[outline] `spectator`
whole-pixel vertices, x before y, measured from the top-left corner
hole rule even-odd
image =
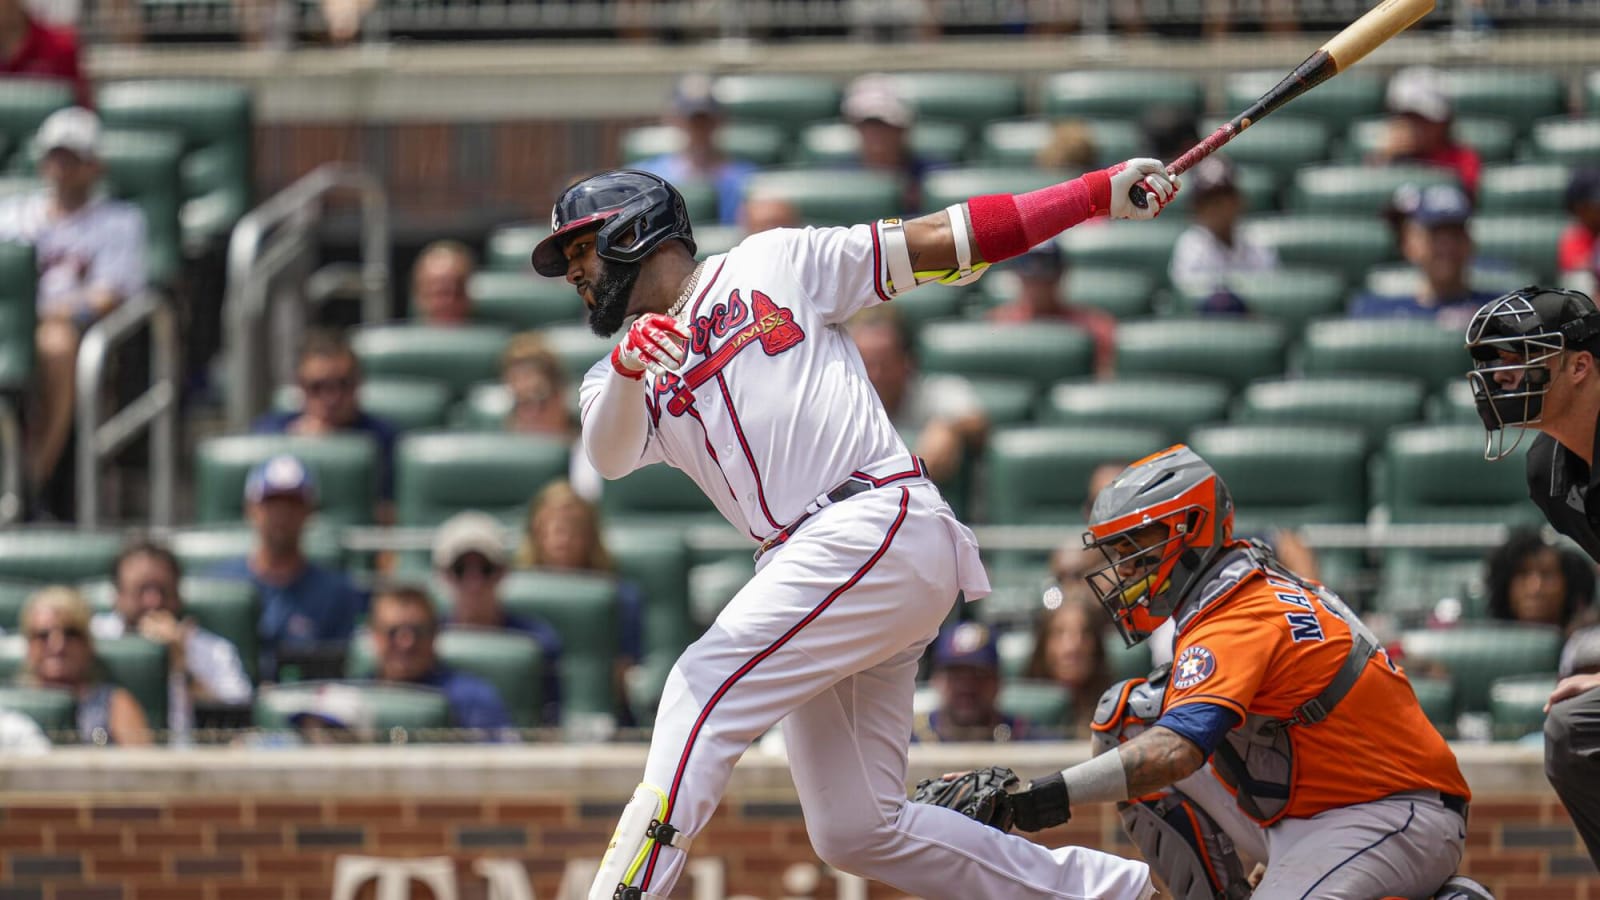
[[[376,730],[374,712],[357,688],[349,685],[334,683],[321,684],[305,707],[294,712],[287,718],[301,743],[307,745],[335,745],[365,743],[372,740]]]
[[[1102,310],[1071,304],[1063,278],[1067,272],[1067,263],[1061,248],[1053,239],[1040,244],[1004,266],[1017,275],[1019,290],[1016,298],[990,311],[990,320],[1004,323],[1022,323],[1040,321],[1056,321],[1076,326],[1093,337],[1095,370],[1098,377],[1109,378],[1114,370],[1116,318]]]
[[[353,633],[357,619],[367,607],[367,597],[342,573],[321,567],[308,559],[301,546],[306,524],[316,507],[318,494],[314,476],[297,457],[279,454],[261,463],[248,474],[244,494],[246,513],[257,537],[250,556],[227,562],[218,567],[218,575],[251,581],[259,593],[262,605],[258,630],[261,646],[261,678],[276,681],[280,655],[339,655]]]
[[[1034,627],[1034,649],[1024,673],[1026,678],[1052,681],[1067,689],[1071,705],[1070,721],[1074,734],[1085,736],[1100,697],[1112,683],[1108,659],[1103,638],[1104,611],[1087,590],[1068,590],[1064,584],[1061,589],[1046,591],[1046,608],[1039,616]]]
[[[455,326],[469,324],[472,313],[472,301],[467,287],[476,267],[476,258],[467,246],[457,241],[441,240],[425,246],[414,263],[412,277],[412,295],[414,314],[424,325]]]
[[[902,179],[904,190],[900,208],[910,215],[921,211],[921,181],[931,166],[916,155],[910,141],[911,130],[915,122],[915,112],[903,98],[895,84],[888,76],[874,74],[858,77],[849,87],[842,103],[842,116],[857,129],[860,139],[860,164],[865,169],[889,173]]]
[[[998,649],[992,631],[982,623],[966,622],[944,628],[933,646],[931,683],[938,696],[938,708],[917,716],[913,725],[913,740],[922,743],[957,742],[1001,742],[1026,739],[1026,722],[1003,714],[998,707],[1000,681]]]
[[[1366,293],[1354,298],[1349,309],[1351,317],[1410,318],[1431,318],[1448,327],[1464,327],[1477,308],[1497,295],[1473,289],[1469,282],[1474,249],[1468,227],[1471,211],[1469,199],[1460,188],[1448,184],[1424,187],[1404,186],[1395,193],[1394,208],[1401,218],[1400,237],[1402,255],[1419,272],[1421,283],[1414,295],[1388,296]]]
[[[41,192],[17,195],[0,202],[0,239],[33,244],[39,267],[36,339],[39,410],[30,439],[30,484],[38,493],[57,470],[72,429],[77,349],[84,329],[144,287],[145,222],[139,209],[129,204],[104,198],[96,190],[104,170],[99,156],[100,126],[96,115],[77,106],[53,113],[42,123],[35,139],[41,173],[48,186]],[[52,511],[58,518],[70,518],[71,498],[52,497]],[[58,479],[56,486],[71,485]]]
[[[1075,119],[1057,123],[1052,128],[1049,140],[1038,151],[1035,157],[1035,165],[1042,169],[1055,170],[1068,177],[1075,177],[1097,166],[1100,151],[1094,141],[1093,129],[1087,122]]]
[[[1175,160],[1191,149],[1199,142],[1198,123],[1194,115],[1186,109],[1166,104],[1158,104],[1147,111],[1139,120],[1145,143],[1152,156],[1164,160]]]
[[[24,683],[67,690],[75,697],[78,738],[83,743],[108,743],[124,746],[141,746],[153,743],[151,728],[140,705],[130,692],[105,680],[95,659],[90,609],[86,600],[74,589],[56,586],[44,588],[30,597],[19,618],[28,645]]]
[[[724,122],[721,106],[715,97],[711,78],[703,74],[691,74],[680,79],[674,87],[666,123],[681,133],[682,149],[643,161],[637,166],[676,185],[696,183],[710,184],[717,193],[719,223],[731,225],[737,222],[747,180],[758,168],[749,162],[727,158],[718,145],[717,136]]]
[[[1412,67],[1396,73],[1388,83],[1387,104],[1392,115],[1383,145],[1377,150],[1373,161],[1380,164],[1417,163],[1449,169],[1454,172],[1469,196],[1475,197],[1482,163],[1476,151],[1457,142],[1453,136],[1453,107],[1440,72],[1426,67]]]
[[[860,312],[851,322],[849,328],[872,384],[897,430],[903,435],[916,435],[909,442],[935,481],[944,481],[958,473],[966,453],[978,451],[989,429],[979,396],[968,381],[955,375],[923,376],[916,368],[910,331],[893,307],[881,306]]]
[[[750,235],[778,228],[793,228],[800,227],[804,224],[797,208],[786,198],[773,195],[758,194],[747,198],[740,213],[741,225],[745,234]]]
[[[570,441],[576,437],[576,427],[567,405],[568,387],[559,359],[551,352],[539,332],[529,331],[513,336],[503,355],[501,365],[502,380],[511,394],[513,406],[506,419],[506,430],[517,433],[544,435]]]
[[[365,434],[373,440],[378,456],[379,507],[374,511],[375,520],[386,524],[392,522],[393,478],[393,451],[399,435],[393,425],[361,409],[359,397],[363,376],[359,360],[347,339],[335,331],[313,331],[307,335],[300,349],[296,369],[297,385],[304,400],[300,411],[270,413],[255,421],[253,430],[257,433],[321,436],[339,433]]]
[[[563,646],[560,632],[546,620],[511,613],[503,604],[499,591],[507,570],[509,535],[496,519],[481,512],[467,511],[456,514],[441,525],[435,536],[432,557],[434,568],[446,587],[449,610],[446,624],[480,628],[513,630],[531,636],[540,647],[544,678],[545,707],[541,717],[545,724],[560,724],[561,698],[560,664]]]
[[[1582,555],[1547,543],[1536,530],[1522,529],[1513,533],[1507,541],[1490,553],[1486,561],[1486,580],[1489,616],[1495,620],[1553,625],[1569,630],[1581,622],[1594,601],[1596,578],[1593,568]]]
[[[1565,194],[1565,206],[1573,220],[1561,236],[1558,253],[1560,270],[1564,273],[1584,273],[1593,277],[1600,269],[1600,258],[1597,254],[1596,240],[1600,235],[1600,168],[1589,167],[1576,170],[1569,181]]]
[[[241,705],[250,701],[252,688],[236,647],[228,640],[203,628],[186,616],[180,590],[182,573],[179,561],[168,547],[143,538],[126,544],[113,563],[112,575],[115,591],[114,610],[95,615],[89,625],[96,640],[107,640],[135,634],[166,648],[168,661],[168,730],[181,740],[187,737],[194,726],[194,703]]]
[[[1279,261],[1273,248],[1250,239],[1236,228],[1244,211],[1244,198],[1238,186],[1234,167],[1221,157],[1212,156],[1200,161],[1185,177],[1185,186],[1191,195],[1193,223],[1180,234],[1175,244],[1169,267],[1169,279],[1182,292],[1193,297],[1231,296],[1230,281],[1232,276],[1253,274],[1276,269]],[[1226,308],[1243,308],[1236,299],[1222,305]]]
[[[449,709],[451,727],[500,731],[513,726],[508,712],[494,686],[476,676],[450,668],[438,660],[435,648],[438,623],[431,601],[424,591],[414,587],[398,586],[378,591],[374,596],[369,625],[377,662],[376,680],[390,683],[418,685],[437,689],[444,695]]]
[[[71,28],[46,25],[31,16],[23,0],[0,0],[0,80],[12,78],[28,78],[62,80],[72,83],[76,102],[87,109],[93,105],[92,92],[80,66],[77,36]]]

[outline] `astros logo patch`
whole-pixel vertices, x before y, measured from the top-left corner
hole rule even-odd
[[[1204,646],[1194,646],[1184,650],[1179,656],[1174,666],[1173,685],[1179,689],[1186,689],[1202,683],[1216,671],[1215,656]]]

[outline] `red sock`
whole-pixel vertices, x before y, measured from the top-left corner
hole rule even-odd
[[[1019,195],[988,195],[975,197],[968,201],[974,239],[984,260],[992,263],[1019,256],[1038,244],[1087,219],[1108,213],[1110,204],[1110,170],[1098,170],[1073,180]]]

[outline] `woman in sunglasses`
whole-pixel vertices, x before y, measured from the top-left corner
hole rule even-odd
[[[47,587],[34,594],[25,605],[20,623],[27,642],[25,681],[35,686],[59,688],[71,692],[76,701],[76,723],[80,742],[91,744],[107,743],[125,746],[151,745],[153,736],[142,708],[130,692],[107,681],[95,659],[93,639],[89,629],[91,609],[80,593],[68,587]]]

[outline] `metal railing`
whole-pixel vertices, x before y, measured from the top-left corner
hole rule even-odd
[[[160,528],[172,525],[176,480],[179,349],[177,317],[170,299],[157,292],[147,291],[123,303],[84,332],[77,358],[76,403],[77,528],[87,530],[99,526],[102,465],[146,430],[150,436],[149,459],[150,524]],[[106,419],[102,415],[105,370],[116,348],[132,338],[148,325],[150,384],[141,394]]]
[[[228,374],[226,406],[228,428],[237,431],[247,428],[251,419],[265,407],[274,378],[286,376],[281,355],[276,373],[267,372],[270,347],[267,324],[274,302],[290,300],[301,314],[314,297],[306,290],[318,252],[317,225],[321,220],[324,201],[334,192],[351,191],[360,195],[360,283],[362,321],[375,322],[388,319],[390,280],[389,264],[390,240],[387,196],[377,178],[367,171],[340,163],[323,164],[246,214],[235,227],[228,248],[224,346]],[[278,351],[294,349],[280,344]]]
[[[23,454],[19,416],[15,407],[8,399],[0,398],[0,527],[8,526],[20,520],[25,510],[22,463]]]

